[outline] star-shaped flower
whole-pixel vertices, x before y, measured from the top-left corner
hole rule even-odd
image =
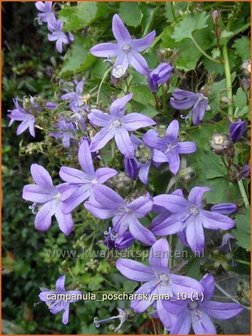
[[[157,32],[153,31],[141,39],[133,39],[130,35],[127,29],[120,18],[117,14],[114,14],[112,22],[112,28],[113,34],[117,42],[115,43],[110,42],[108,43],[102,43],[95,46],[90,50],[91,54],[98,57],[112,58],[116,58],[114,65],[115,69],[119,66],[123,67],[126,70],[130,64],[135,70],[144,75],[147,75],[149,72],[149,68],[147,63],[143,56],[142,57],[140,53],[150,46],[155,38],[156,33]]]

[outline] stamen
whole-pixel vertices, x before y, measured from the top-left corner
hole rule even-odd
[[[100,320],[98,320],[96,316],[94,319],[94,323],[97,328],[99,328],[101,323],[105,323],[116,319],[119,319],[120,323],[117,328],[114,329],[115,333],[116,332],[121,328],[123,324],[127,319],[128,315],[126,311],[122,309],[118,308],[117,309],[119,313],[117,316],[113,316],[106,319]]]

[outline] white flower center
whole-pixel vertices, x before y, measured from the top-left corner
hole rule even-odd
[[[195,301],[190,302],[188,304],[188,308],[191,310],[195,309],[199,306],[199,302]]]
[[[121,127],[122,123],[119,119],[117,119],[112,122],[112,126],[115,128],[117,128]]]
[[[165,153],[169,152],[178,146],[177,145],[177,144],[172,145],[174,144],[167,144]]]
[[[61,196],[61,193],[58,192],[58,193],[54,195],[53,199],[57,201],[59,201]]]
[[[161,281],[161,285],[166,286],[168,285],[169,281],[169,276],[167,274],[163,273],[158,276],[160,281]]]
[[[131,50],[131,45],[127,43],[123,45],[122,49],[125,53],[129,53]]]
[[[199,214],[199,209],[198,208],[193,206],[193,207],[190,208],[190,213],[195,216]]]

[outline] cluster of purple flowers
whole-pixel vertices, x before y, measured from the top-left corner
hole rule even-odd
[[[47,24],[48,29],[50,32],[48,35],[48,40],[51,41],[56,42],[56,48],[59,53],[62,53],[63,49],[63,45],[66,45],[71,43],[74,39],[73,35],[70,33],[65,33],[63,30],[63,22],[60,20],[56,18],[55,13],[53,9],[53,3],[49,1],[43,2],[38,0],[35,4],[36,7],[39,12],[38,15],[38,20],[40,24],[45,23]]]
[[[150,247],[149,266],[130,259],[118,259],[116,265],[117,269],[126,277],[135,281],[144,282],[135,294],[146,294],[152,297],[148,300],[133,300],[130,307],[137,313],[142,313],[150,307],[154,308],[154,313],[172,334],[189,334],[191,326],[196,334],[216,333],[214,325],[210,318],[227,319],[237,315],[242,309],[242,305],[211,301],[214,290],[214,277],[207,273],[199,282],[190,277],[175,274],[169,267],[169,258],[170,248],[166,239],[161,237],[177,234],[183,244],[195,253],[202,252],[205,246],[204,229],[215,230],[228,230],[234,227],[235,223],[228,215],[236,211],[236,205],[229,203],[216,204],[206,211],[203,201],[204,194],[211,190],[204,186],[197,186],[191,189],[187,199],[180,188],[169,194],[153,196],[147,193],[130,198],[124,198],[104,183],[119,173],[110,167],[95,168],[94,164],[100,150],[113,140],[119,151],[124,157],[124,167],[128,175],[135,179],[138,175],[143,184],[147,184],[151,164],[158,168],[162,164],[167,164],[171,173],[176,176],[180,168],[181,155],[193,154],[197,149],[195,143],[190,141],[179,141],[179,121],[173,120],[168,126],[163,137],[153,128],[140,135],[133,132],[142,128],[151,127],[156,124],[154,120],[137,112],[126,113],[127,105],[133,97],[132,92],[114,100],[106,112],[93,108],[89,111],[83,97],[84,80],[75,83],[76,89],[63,94],[60,100],[67,101],[77,123],[59,117],[56,133],[51,131],[50,136],[61,139],[64,147],[69,147],[78,123],[85,130],[86,117],[97,132],[93,137],[83,139],[79,146],[78,154],[79,168],[62,166],[58,174],[64,183],[54,186],[50,175],[46,169],[37,164],[32,164],[31,173],[34,183],[23,187],[23,199],[33,202],[32,209],[35,214],[35,228],[40,231],[48,231],[54,215],[61,231],[66,235],[70,235],[74,227],[72,212],[81,204],[94,216],[102,220],[112,219],[112,226],[105,233],[105,243],[109,248],[126,249],[136,241]],[[90,52],[97,57],[114,58],[114,68],[122,67],[126,72],[130,65],[142,75],[146,77],[151,91],[156,94],[160,85],[168,81],[174,68],[168,63],[162,63],[152,71],[141,53],[151,45],[155,37],[155,30],[140,40],[132,38],[118,15],[113,15],[112,29],[116,42],[102,43],[93,47]],[[169,103],[177,110],[191,110],[192,122],[196,125],[202,121],[205,111],[209,110],[208,100],[203,94],[176,89]],[[70,42],[73,38],[62,32],[62,22],[56,19],[51,2],[36,2],[40,22],[45,22],[51,32],[48,39],[56,42],[57,51],[62,52],[62,45]],[[65,276],[61,276],[56,283],[56,291],[42,289],[39,298],[47,303],[51,313],[56,314],[64,310],[62,320],[65,325],[68,321],[69,304],[78,300],[47,299],[49,294],[82,294],[78,291],[66,291],[64,286]],[[33,136],[35,119],[31,113],[20,107],[18,100],[14,100],[15,109],[10,111],[11,125],[14,120],[22,121],[18,129],[18,135],[28,128]],[[242,121],[230,125],[230,135],[234,142],[240,139],[246,126]],[[143,225],[143,219],[156,213],[149,227]],[[168,295],[169,299],[154,298],[153,294],[160,295]],[[181,293],[185,295],[182,300]]]

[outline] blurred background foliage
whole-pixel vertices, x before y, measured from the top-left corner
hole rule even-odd
[[[43,303],[38,304],[39,287],[53,288],[58,275],[66,272],[68,287],[97,292],[121,291],[132,292],[138,284],[121,277],[114,267],[115,258],[111,257],[101,259],[82,251],[107,251],[102,243],[103,233],[108,227],[108,222],[100,222],[81,209],[74,213],[75,223],[74,233],[67,238],[53,225],[47,233],[39,233],[34,228],[34,217],[21,197],[23,185],[30,181],[29,165],[33,162],[43,164],[55,177],[61,164],[71,162],[72,153],[65,150],[38,130],[35,140],[26,134],[17,137],[15,133],[16,127],[8,128],[7,110],[13,107],[12,98],[31,95],[52,99],[59,90],[58,83],[61,78],[66,81],[84,76],[88,78],[84,91],[88,93],[98,86],[109,65],[89,54],[88,49],[98,42],[111,40],[111,17],[118,12],[133,35],[142,36],[155,28],[158,33],[153,46],[145,55],[150,67],[155,67],[163,57],[161,51],[166,49],[168,60],[176,66],[176,71],[166,93],[171,94],[176,86],[193,91],[202,88],[209,98],[211,109],[203,125],[192,127],[185,125],[183,133],[187,139],[192,139],[197,143],[198,152],[188,158],[187,165],[192,166],[196,174],[187,182],[181,177],[175,184],[188,190],[196,184],[206,184],[219,192],[209,193],[208,202],[212,204],[232,200],[241,208],[237,216],[236,243],[230,255],[219,250],[221,235],[215,234],[208,237],[209,249],[205,258],[190,261],[185,270],[188,275],[198,278],[207,271],[213,272],[219,281],[245,304],[249,302],[248,280],[249,270],[249,229],[248,212],[244,211],[241,197],[236,183],[230,181],[219,157],[209,150],[209,140],[214,132],[227,132],[228,128],[225,82],[224,67],[205,58],[194,45],[188,30],[189,13],[194,13],[194,20],[190,22],[195,38],[205,52],[211,50],[211,58],[219,58],[213,37],[214,26],[209,14],[214,10],[221,10],[224,27],[230,19],[230,15],[236,15],[229,30],[235,35],[232,39],[229,31],[223,31],[219,43],[228,43],[233,86],[234,102],[237,117],[249,120],[249,105],[247,93],[240,86],[243,75],[241,64],[250,57],[250,50],[248,29],[241,29],[249,22],[250,12],[249,3],[229,2],[183,3],[95,3],[57,4],[60,19],[64,21],[64,30],[74,32],[75,39],[65,56],[59,56],[47,38],[47,27],[36,24],[35,19],[37,14],[34,3],[7,2],[2,4],[3,18],[3,90],[2,103],[3,119],[2,123],[3,153],[2,177],[4,194],[3,203],[3,333],[43,334],[108,333],[114,332],[109,324],[96,329],[93,323],[94,317],[105,318],[116,314],[117,306],[124,308],[125,302],[80,302],[70,307],[70,323],[65,327],[61,322],[61,314],[51,315]],[[129,90],[135,94],[130,108],[153,117],[157,115],[154,99],[141,76],[132,71],[132,84]],[[124,333],[154,333],[154,329],[162,333],[161,325],[146,314],[130,317],[123,329]],[[249,314],[245,311],[230,323],[217,324],[219,333],[248,333]],[[158,171],[152,170],[150,188],[157,193],[164,193],[171,176],[166,170]],[[102,86],[101,99],[105,107],[119,91],[119,87],[112,87],[108,80]],[[237,150],[237,161],[241,166],[249,160],[249,143],[247,139]],[[177,114],[165,103],[162,115],[157,116],[158,123],[167,125]],[[121,160],[112,162],[110,151],[103,154],[109,165],[115,164],[119,170],[123,169]],[[134,248],[136,252],[145,248],[135,243]],[[249,180],[245,180],[245,189],[249,190]],[[131,183],[127,190],[133,188]],[[64,251],[61,255],[56,251]]]

